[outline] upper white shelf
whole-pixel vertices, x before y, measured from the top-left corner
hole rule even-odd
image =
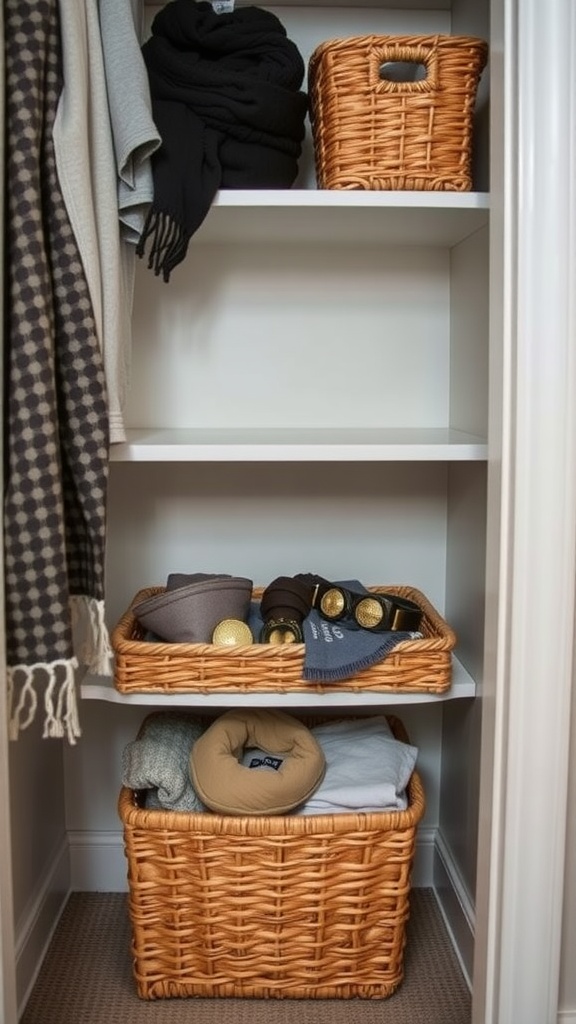
[[[114,444],[109,457],[114,462],[302,462],[307,461],[330,462],[363,461],[486,461],[487,447],[485,439],[465,432],[448,429],[395,429],[359,428],[346,430],[341,428],[275,428],[199,429],[128,429],[126,443]]]
[[[452,247],[485,225],[488,220],[489,198],[487,193],[380,191],[360,191],[290,189],[286,190],[224,190],[218,193],[208,214],[190,243],[270,243],[375,244],[393,246],[429,246]]]
[[[452,0],[386,0],[362,0],[361,6],[367,8],[391,8],[397,10],[451,10]],[[275,0],[265,6],[277,7],[344,7],[349,8],[354,6],[354,0]],[[144,7],[149,8],[161,8],[163,4],[162,0],[144,0]],[[254,0],[236,0],[236,6],[244,6],[251,4]]]

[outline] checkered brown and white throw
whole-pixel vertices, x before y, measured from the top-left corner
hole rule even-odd
[[[110,646],[104,623],[104,567],[108,462],[108,415],[104,372],[86,280],[58,181],[52,139],[52,128],[61,90],[61,51],[57,0],[5,0],[6,138],[6,253],[5,292],[6,324],[4,438],[4,538],[9,712],[12,739],[33,721],[42,694],[45,737],[67,737],[72,744],[80,734],[76,696],[77,669],[82,664],[97,672],[109,672]]]

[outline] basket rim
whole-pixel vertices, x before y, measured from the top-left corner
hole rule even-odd
[[[312,52],[309,61],[309,74],[312,79],[320,60],[334,50],[347,55],[347,51],[363,50],[382,47],[440,49],[460,50],[465,51],[476,50],[475,58],[478,64],[475,73],[481,73],[487,64],[489,55],[489,45],[486,39],[479,36],[453,35],[440,33],[423,35],[388,34],[365,34],[353,36],[336,36],[321,41]]]
[[[334,43],[348,42],[355,45],[368,43],[374,40],[395,43],[411,42],[418,44],[437,42],[445,44],[464,45],[478,45],[482,48],[489,49],[488,42],[483,36],[443,33],[431,33],[415,35],[400,33],[362,33],[364,34],[337,36],[331,37],[322,41],[317,45],[316,50],[329,46]]]
[[[135,653],[139,648],[151,656],[171,655],[175,657],[216,655],[222,659],[244,657],[249,651],[253,656],[255,649],[268,656],[303,656],[305,644],[292,644],[273,648],[267,644],[235,645],[227,648],[205,643],[186,643],[144,640],[133,635],[138,626],[133,607],[141,601],[164,592],[166,587],[160,584],[139,589],[111,633],[111,642],[114,652],[118,655]],[[433,627],[434,636],[402,641],[394,649],[397,654],[414,650],[424,653],[427,644],[432,644],[436,652],[439,648],[439,640],[443,642],[443,650],[451,651],[456,643],[456,635],[453,629],[440,615],[423,592],[411,585],[367,585],[366,590],[372,593],[396,593],[414,600]],[[254,586],[252,598],[260,597],[264,589],[260,586]]]

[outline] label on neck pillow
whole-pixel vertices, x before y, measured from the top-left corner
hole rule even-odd
[[[269,755],[265,755],[261,757],[252,757],[248,765],[249,768],[271,769],[277,771],[283,763],[283,758],[276,757]]]

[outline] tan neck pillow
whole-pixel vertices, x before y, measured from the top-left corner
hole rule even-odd
[[[310,797],[322,781],[325,771],[325,759],[322,749],[308,728],[295,718],[281,711],[257,710],[248,709],[225,712],[194,743],[190,758],[190,775],[195,791],[206,806],[217,812],[234,815],[268,815],[285,813],[297,807]],[[248,755],[251,749],[255,751],[253,759]]]

